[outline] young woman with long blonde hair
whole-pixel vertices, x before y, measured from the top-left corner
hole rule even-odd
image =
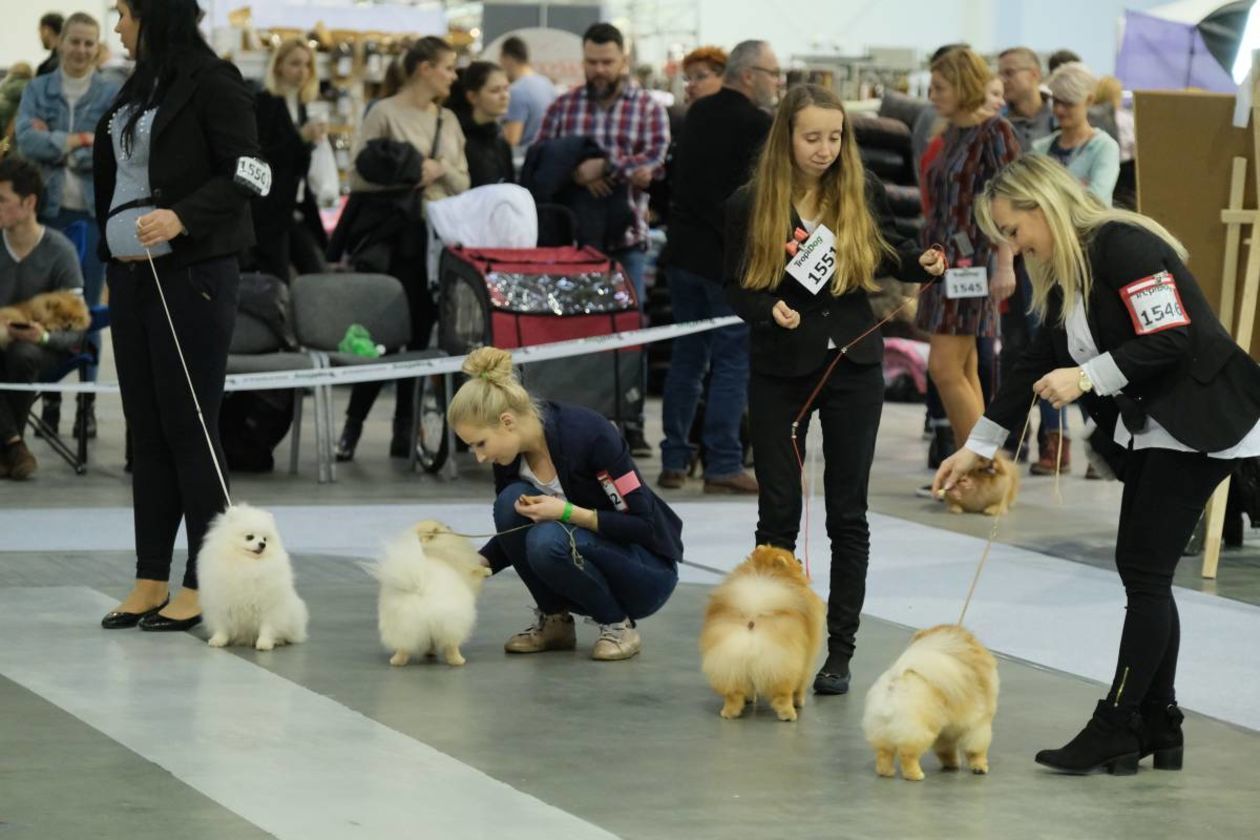
[[[1044,323],[960,451],[945,461],[936,475],[932,490],[945,489],[993,455],[1010,433],[1022,427],[1034,393],[1059,408],[1079,400],[1099,426],[1091,440],[1124,483],[1115,554],[1127,601],[1116,672],[1110,689],[1081,733],[1062,749],[1039,751],[1035,761],[1063,772],[1134,773],[1140,758],[1153,754],[1156,768],[1180,769],[1184,742],[1174,688],[1181,629],[1171,586],[1176,565],[1209,496],[1238,459],[1260,455],[1260,367],[1229,337],[1185,264],[1186,250],[1169,232],[1148,217],[1107,207],[1054,159],[1036,154],[1020,158],[991,179],[977,202],[976,214],[987,235],[1023,254],[1031,277],[1033,307]],[[943,271],[939,261],[928,270]]]
[[[898,233],[881,183],[864,172],[850,121],[838,96],[818,86],[800,85],[783,96],[751,182],[734,194],[727,204],[725,272],[731,306],[751,327],[750,423],[759,487],[759,515],[755,543],[795,550],[802,508],[801,473],[791,441],[793,422],[841,348],[876,324],[867,293],[877,288],[874,278],[892,273],[910,283],[931,278],[920,266],[917,244]],[[864,593],[868,557],[867,488],[883,401],[882,340],[877,332],[850,346],[813,403],[820,416],[823,438],[827,530],[831,543],[830,599],[828,611],[829,657],[814,684],[817,693],[845,694]],[[803,457],[808,416],[796,431]]]

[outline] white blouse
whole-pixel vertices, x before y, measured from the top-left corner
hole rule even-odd
[[[543,494],[568,501],[557,476],[548,482],[542,481],[530,468],[526,459],[522,456],[520,461],[519,474],[521,478],[533,485]]]

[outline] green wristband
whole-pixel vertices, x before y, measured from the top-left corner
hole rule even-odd
[[[570,502],[566,502],[563,512],[559,520],[564,523],[569,523],[572,514],[574,510],[574,505]]]

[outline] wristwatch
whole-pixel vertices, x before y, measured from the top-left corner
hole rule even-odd
[[[1079,368],[1078,387],[1084,394],[1092,391],[1095,386],[1084,367]]]

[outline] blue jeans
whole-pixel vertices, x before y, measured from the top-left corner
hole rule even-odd
[[[693,453],[689,435],[703,387],[705,371],[711,371],[702,437],[706,452],[705,478],[722,480],[743,472],[743,450],[739,435],[740,425],[747,403],[749,368],[749,327],[743,323],[673,339],[670,364],[664,385],[662,415],[665,438],[661,445],[663,470],[686,471]],[[687,270],[671,267],[667,271],[673,317],[678,323],[734,315],[719,284]]]
[[[500,544],[543,613],[553,614],[565,611],[589,616],[601,624],[616,623],[627,618],[638,619],[652,614],[662,607],[674,590],[678,579],[676,565],[638,545],[622,545],[586,529],[551,521],[537,524],[531,528],[498,537]],[[529,520],[515,511],[514,503],[522,494],[537,495],[538,489],[522,480],[505,487],[496,500],[494,510],[496,531],[501,531],[527,524]],[[571,536],[577,547],[577,559],[573,557]]]
[[[48,225],[59,231],[63,232],[72,224],[79,221],[85,222],[87,231],[86,252],[81,264],[84,283],[84,298],[89,307],[99,305],[105,281],[105,269],[98,256],[99,231],[95,217],[84,211],[61,209],[55,217],[45,220]],[[99,359],[101,348],[100,333],[89,336],[89,343]],[[87,369],[86,381],[97,381],[97,366],[93,365]]]
[[[644,312],[646,304],[645,275],[647,252],[641,246],[637,245],[610,253],[608,257],[621,264],[633,284],[640,313]],[[647,390],[647,352],[645,348],[642,352],[643,363],[641,372],[640,391],[645,394]],[[644,418],[641,413],[637,418],[628,419],[625,424],[627,428],[636,428],[640,430],[644,428]]]

